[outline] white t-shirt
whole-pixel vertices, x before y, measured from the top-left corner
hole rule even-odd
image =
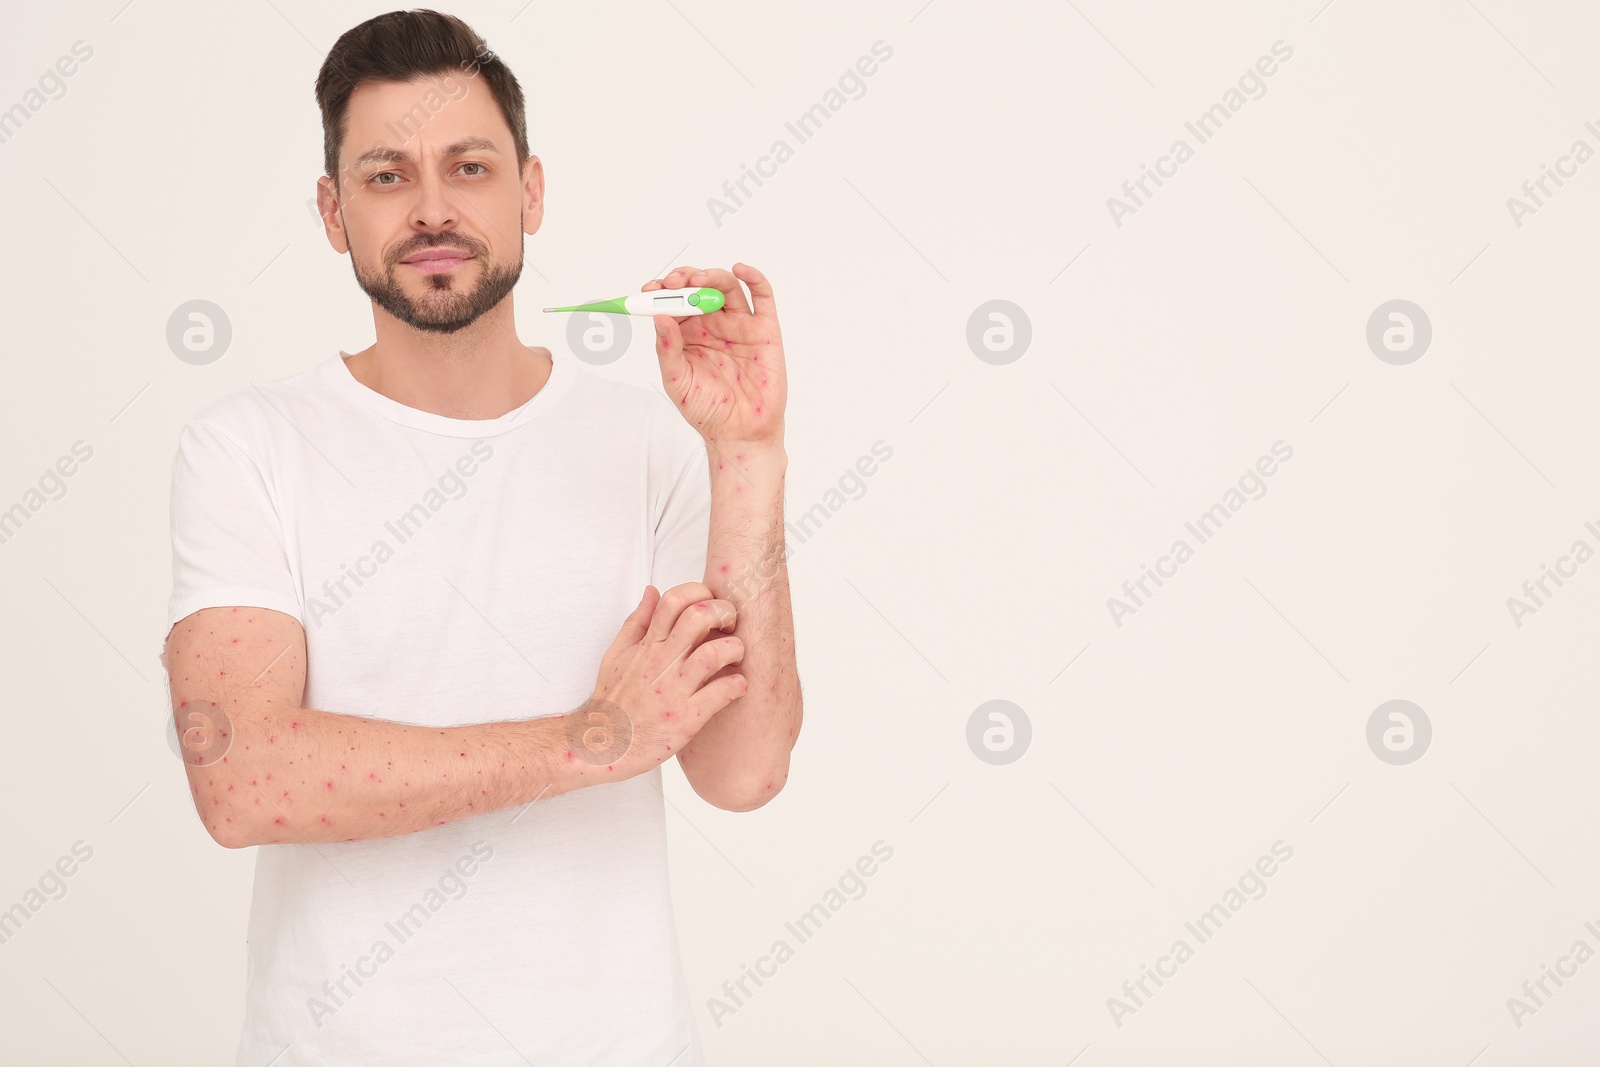
[[[339,354],[296,375],[209,402],[182,429],[171,475],[174,575],[168,626],[205,606],[265,606],[300,619],[307,639],[307,707],[414,724],[457,725],[571,712],[592,695],[602,656],[649,583],[661,590],[704,578],[711,481],[702,440],[661,393],[604,379],[557,350],[548,383],[523,406],[494,420],[457,420],[405,406],[357,382]],[[356,842],[259,846],[248,928],[248,1004],[237,1064],[280,1067],[526,1067],[527,1063],[639,1067],[700,1067],[699,1035],[680,961],[669,888],[660,769],[635,777],[397,837]]]

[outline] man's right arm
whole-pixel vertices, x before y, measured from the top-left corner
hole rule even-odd
[[[178,622],[169,634],[165,656],[186,771],[196,808],[213,839],[230,849],[260,844],[336,842],[398,836],[597,784],[593,765],[567,759],[566,715],[448,727],[420,726],[305,708],[306,648],[303,626],[288,614],[257,607],[213,607],[197,611]]]
[[[600,676],[591,699],[575,711],[536,718],[444,727],[421,726],[305,708],[306,648],[303,626],[292,615],[260,607],[209,607],[191,613],[172,627],[164,656],[185,767],[197,811],[212,838],[229,848],[261,844],[335,842],[397,836],[645,773],[681,752],[702,726],[748,688],[743,674],[721,672],[743,658],[743,643],[736,635],[712,636],[735,627],[737,610],[702,583],[686,583],[659,595],[649,586],[602,658]]]

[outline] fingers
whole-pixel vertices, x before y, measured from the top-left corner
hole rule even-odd
[[[712,676],[730,664],[741,662],[745,651],[742,641],[735,634],[702,643],[678,664],[677,673],[687,679],[695,690],[702,688]]]
[[[700,273],[700,269],[692,266],[684,265],[669,271],[662,279],[662,288],[678,288],[685,287],[690,284],[688,277]]]
[[[737,673],[731,673],[715,680],[703,687],[685,703],[692,717],[698,720],[706,718],[724,709],[735,700],[744,695],[748,688],[748,683],[744,675]]]
[[[688,606],[679,617],[668,640],[662,644],[662,649],[670,657],[657,674],[657,678],[663,677],[675,670],[682,672],[686,663],[706,644],[711,629],[733,630],[738,612],[731,601],[712,599],[696,602]]]
[[[736,622],[738,611],[730,601],[716,599],[703,599],[688,603],[672,622],[670,633],[658,644],[659,655],[652,660],[657,664],[650,679],[652,685],[673,672],[683,673],[685,666],[705,643],[712,629],[732,630]],[[692,583],[677,588],[683,590],[706,589],[700,583]],[[663,616],[658,608],[657,617],[652,622],[652,632]],[[664,598],[663,604],[672,603],[674,590]]]
[[[668,638],[683,612],[690,604],[714,599],[711,590],[702,582],[690,582],[675,586],[663,593],[655,608],[645,640],[651,642],[662,642]]]
[[[641,291],[651,291],[656,289],[685,287],[688,283],[684,279],[697,272],[698,268],[692,266],[684,265],[673,269],[661,278],[648,281],[641,287]]]
[[[645,291],[656,288],[713,287],[724,293],[724,309],[747,313],[751,310],[738,277],[732,272],[717,268],[701,269],[686,265],[675,268],[664,277],[659,285],[646,284]]]
[[[732,632],[737,620],[737,608],[731,601],[720,599],[706,599],[690,604],[680,615],[666,644],[671,649],[676,652],[679,643],[691,648],[705,641],[711,630],[718,629]]]
[[[752,266],[742,263],[734,263],[732,273],[749,287],[753,302],[754,314],[760,318],[776,318],[775,301],[771,284],[761,272]]]

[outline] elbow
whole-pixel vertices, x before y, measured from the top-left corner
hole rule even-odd
[[[249,827],[240,826],[232,819],[217,812],[209,819],[202,813],[202,822],[211,838],[216,844],[228,849],[240,849],[249,847],[259,843],[251,832]]]
[[[776,769],[768,775],[746,782],[744,786],[719,802],[714,802],[718,807],[731,812],[742,813],[753,811],[766,805],[782,790],[787,780],[787,765],[780,769]]]
[[[228,798],[236,794],[229,792],[235,788],[231,782],[200,781],[191,767],[190,782],[196,814],[206,832],[216,844],[229,849],[240,849],[261,843],[257,821],[249,817],[242,804],[233,803]],[[205,789],[205,795],[201,796],[200,789]]]

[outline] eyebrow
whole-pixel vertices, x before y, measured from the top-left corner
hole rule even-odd
[[[351,165],[354,170],[376,163],[410,163],[415,161],[410,155],[402,150],[380,146],[369,150],[356,159]],[[471,152],[481,152],[498,153],[498,149],[491,140],[481,137],[465,138],[444,147],[439,154],[444,157],[452,157]]]

